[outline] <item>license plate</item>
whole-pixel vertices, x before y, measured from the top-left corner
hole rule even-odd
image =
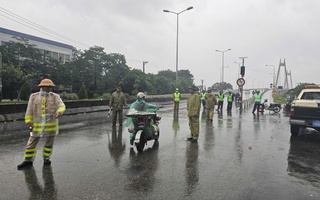
[[[320,127],[320,120],[313,120],[312,125],[316,127]]]

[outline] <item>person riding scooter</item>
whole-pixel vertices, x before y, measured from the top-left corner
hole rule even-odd
[[[145,102],[145,94],[141,92],[140,91],[137,95],[137,100],[131,104],[129,112],[144,112],[155,113],[158,109],[159,111],[159,106],[149,103]],[[133,143],[135,130],[137,130],[138,124],[137,120],[136,118],[128,117],[126,124],[130,133],[130,144],[132,145]],[[158,130],[158,128],[154,123],[154,121],[155,119],[150,118],[150,123],[151,131],[149,130],[145,130],[148,136],[148,137],[152,137]],[[148,129],[147,126],[146,129]]]

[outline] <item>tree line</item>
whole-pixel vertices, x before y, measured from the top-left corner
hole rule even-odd
[[[23,84],[29,83],[32,92],[38,90],[37,85],[43,78],[48,78],[53,80],[56,85],[72,86],[72,92],[78,94],[83,86],[88,94],[88,98],[100,97],[107,93],[113,92],[118,84],[123,85],[123,92],[132,97],[140,91],[155,95],[166,94],[172,94],[178,87],[181,93],[188,93],[188,87],[194,83],[194,77],[189,70],[178,70],[179,77],[176,84],[176,73],[170,69],[161,71],[156,74],[144,73],[140,70],[130,68],[127,64],[125,56],[118,53],[106,53],[103,47],[98,46],[94,46],[82,51],[74,48],[72,54],[72,58],[70,62],[63,63],[58,60],[51,57],[45,57],[45,54],[38,49],[26,39],[17,37],[13,37],[17,40],[4,43],[0,46],[0,51],[2,55],[2,66],[0,70],[2,78],[2,94],[0,94],[0,99],[5,98],[12,100],[17,97]],[[223,84],[228,88],[232,84]],[[222,89],[215,84],[216,89]]]

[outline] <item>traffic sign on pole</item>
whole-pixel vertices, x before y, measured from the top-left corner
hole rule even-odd
[[[238,78],[236,82],[239,87],[245,85],[245,80],[243,78],[239,78],[239,80]]]

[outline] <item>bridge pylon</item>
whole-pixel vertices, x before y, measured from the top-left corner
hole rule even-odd
[[[291,71],[289,72],[287,71],[285,59],[284,59],[283,63],[281,60],[280,58],[279,66],[276,79],[275,85],[278,86],[280,85],[278,84],[280,73],[281,67],[285,68],[284,69],[285,81],[284,79],[283,89],[291,89],[293,85],[292,84],[292,80]],[[291,85],[291,87],[289,87],[288,78],[289,77],[290,77]]]

